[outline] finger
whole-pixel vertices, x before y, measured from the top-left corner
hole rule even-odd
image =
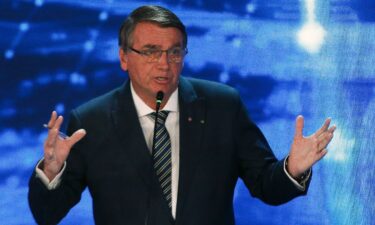
[[[319,142],[323,141],[324,138],[327,138],[327,134],[329,137],[330,135],[332,140],[333,136],[333,135],[336,129],[336,126],[334,125],[332,126],[326,131],[319,135],[317,139],[318,139],[318,143]]]
[[[60,127],[63,121],[63,117],[61,116],[57,117],[57,119],[54,118],[58,115],[57,114],[54,110],[51,116],[51,117],[51,118],[53,126],[49,129],[47,138],[44,151],[45,157],[48,161],[48,159],[50,160],[54,159],[54,151],[55,147],[59,132]]]
[[[58,132],[55,130],[49,129],[47,138],[45,142],[44,149],[44,158],[48,160],[52,160],[54,157],[54,148],[56,144],[56,141],[58,136]]]
[[[47,138],[45,142],[45,147],[51,148],[54,144],[55,143],[58,132],[57,132],[51,129],[55,126],[56,122],[57,115],[56,111],[53,111],[51,114],[51,116],[47,126],[48,130],[48,134]]]
[[[327,146],[331,141],[333,137],[333,133],[325,132],[325,133],[319,136],[318,139],[318,150],[321,151],[321,150],[326,148]]]
[[[68,141],[70,146],[72,146],[80,140],[86,135],[86,131],[84,129],[80,129],[78,130],[71,135],[67,140]]]
[[[57,116],[57,112],[55,111],[54,110],[51,114],[50,120],[49,120],[48,124],[48,128],[52,128],[54,126]]]
[[[50,128],[53,129],[57,129],[58,133],[59,132],[61,125],[63,122],[63,116],[59,115],[61,116],[58,116],[53,127]]]
[[[323,158],[328,152],[328,150],[324,148],[323,150],[318,153],[317,157],[317,161]]]
[[[62,118],[61,117],[55,118],[57,115],[55,111],[54,111],[49,124],[52,124],[54,125],[51,128],[48,124],[48,134],[47,139],[45,143],[47,148],[53,148],[56,142],[58,135],[59,131],[58,127],[59,128],[62,122]]]
[[[315,133],[317,137],[318,136],[320,135],[324,132],[327,131],[328,128],[330,124],[331,120],[331,118],[327,118],[321,128]]]
[[[302,138],[303,136],[304,119],[305,118],[301,115],[298,115],[300,116],[297,116],[296,120],[295,133],[295,138]]]
[[[336,129],[336,125],[331,126],[328,130],[328,132],[333,134]]]
[[[324,139],[326,135],[330,134],[333,135],[336,129],[336,126],[334,125],[332,126],[326,131],[321,134],[317,137],[317,140],[320,141]]]
[[[56,119],[54,124],[53,127],[49,128],[49,133],[53,134],[54,137],[55,133],[58,137],[59,136],[60,130],[60,128],[63,122],[63,118],[62,116],[58,116],[58,118]]]

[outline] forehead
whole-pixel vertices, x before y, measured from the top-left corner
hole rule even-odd
[[[174,27],[161,27],[154,23],[146,22],[142,22],[137,24],[133,32],[133,47],[154,46],[163,48],[167,48],[178,45],[181,46],[183,45],[183,36],[180,30]]]

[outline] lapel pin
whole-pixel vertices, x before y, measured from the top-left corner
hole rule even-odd
[[[192,118],[190,117],[188,117],[188,122],[192,122]]]

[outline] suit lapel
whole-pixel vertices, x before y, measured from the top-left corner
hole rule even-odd
[[[180,157],[179,180],[176,219],[177,224],[183,209],[184,202],[188,195],[195,170],[197,164],[201,153],[201,145],[205,124],[205,120],[206,106],[204,98],[198,98],[191,84],[185,78],[181,77],[179,86],[180,124]],[[117,135],[124,149],[124,153],[129,163],[132,163],[135,169],[147,186],[154,184],[156,176],[152,168],[152,158],[147,147],[144,137],[143,132],[138,119],[135,107],[130,90],[130,82],[127,82],[121,90],[113,105],[111,114],[114,127]]]
[[[166,214],[171,224],[175,223],[174,222],[171,212],[162,194],[162,191],[152,165],[152,157],[149,152],[139,120],[130,90],[130,80],[121,91],[113,107],[112,116],[113,123],[118,137],[123,147],[123,150],[128,162],[131,163],[139,175],[148,187],[150,191],[157,189],[162,202],[156,206],[158,207],[162,204],[162,209]],[[151,211],[150,217],[158,217],[161,215],[153,215]]]
[[[153,175],[151,168],[152,163],[152,159],[148,149],[145,141],[143,132],[139,122],[134,103],[131,95],[130,86],[130,82],[127,82],[121,90],[119,95],[117,99],[114,103],[112,110],[112,118],[116,133],[119,139],[122,144],[124,153],[127,155],[128,162],[133,164],[134,167],[146,184],[149,185],[151,184],[151,179]]]
[[[201,152],[201,145],[205,124],[206,103],[204,98],[198,98],[190,82],[182,77],[180,79],[179,93],[180,115],[180,161],[179,176],[178,195],[177,204],[176,223],[177,225],[184,206],[184,202],[188,195],[192,181]]]

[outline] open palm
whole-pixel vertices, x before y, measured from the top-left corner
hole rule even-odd
[[[322,127],[313,134],[307,137],[303,136],[304,119],[301,115],[296,118],[296,124],[295,133],[288,160],[288,172],[294,177],[298,177],[313,166],[314,164],[326,155],[327,151],[326,147],[329,144],[333,137],[333,134],[336,128],[335,126],[330,126],[331,118],[327,118]]]
[[[73,145],[84,137],[86,133],[83,129],[78,130],[72,134],[72,136],[64,138],[59,136],[59,132],[61,125],[63,121],[63,116],[57,116],[57,112],[53,111],[49,122],[48,123],[49,132],[44,144],[44,153],[43,170],[46,175],[51,181],[60,171],[62,167],[70,152]]]

